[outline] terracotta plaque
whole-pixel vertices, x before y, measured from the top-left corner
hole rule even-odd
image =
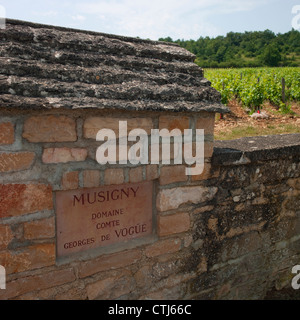
[[[118,242],[124,242],[130,239],[142,237],[152,233],[152,204],[153,182],[147,182],[108,186],[95,188],[88,188],[66,191],[56,191],[57,238],[57,252],[58,256],[63,256],[93,248],[105,246]]]

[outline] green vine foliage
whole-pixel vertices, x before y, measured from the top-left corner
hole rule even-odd
[[[228,102],[234,98],[239,100],[242,104],[253,112],[266,101],[268,101],[279,108],[279,110],[286,114],[291,106],[287,102],[296,101],[300,101],[300,67],[288,67],[286,68],[253,68],[231,69],[205,69],[204,77],[212,82],[212,86],[218,90],[221,94],[222,104],[228,104]],[[285,81],[285,88],[284,92],[285,100],[283,102],[282,82],[283,77]]]

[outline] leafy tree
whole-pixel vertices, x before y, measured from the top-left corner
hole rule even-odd
[[[276,47],[272,44],[266,46],[261,56],[261,60],[264,65],[272,67],[278,66],[280,61],[281,61],[281,56],[279,51],[277,47]]]
[[[300,31],[292,30],[284,34],[276,34],[270,30],[239,33],[234,32],[230,32],[225,36],[219,36],[214,38],[206,37],[201,37],[197,40],[188,40],[180,39],[173,41],[171,37],[163,38],[158,39],[161,41],[174,42],[193,53],[197,56],[196,63],[203,67],[248,67],[271,66],[300,66]]]

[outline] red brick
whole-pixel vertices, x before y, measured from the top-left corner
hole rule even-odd
[[[8,122],[6,123],[0,123],[0,145],[5,144],[13,144],[14,142],[14,126],[12,123]]]
[[[63,163],[76,161],[84,161],[87,157],[87,151],[86,149],[78,148],[69,148],[66,147],[62,148],[45,148],[42,157],[42,161],[45,163]]]
[[[165,236],[188,231],[190,228],[190,218],[188,213],[176,213],[178,214],[174,214],[165,216],[159,216],[158,221],[158,232],[159,236]]]
[[[51,238],[55,237],[55,221],[54,217],[50,217],[50,218],[33,221],[24,223],[24,238],[27,239],[42,239]]]
[[[15,152],[11,153],[0,153],[0,172],[4,172],[19,171],[27,169],[31,166],[35,157],[35,153],[29,152]]]
[[[65,116],[58,116],[51,115],[47,116],[37,116],[31,117],[25,121],[24,126],[23,137],[32,142],[63,142],[72,141],[72,142],[77,140],[76,129],[76,124],[74,120]]]
[[[180,239],[169,239],[161,241],[160,241],[154,244],[147,247],[146,246],[145,252],[146,256],[151,258],[152,257],[153,257],[165,254],[172,253],[179,251],[181,247],[181,243]]]
[[[4,251],[0,252],[0,260],[2,264],[6,269],[6,274],[16,273],[31,270],[48,266],[55,264],[55,243],[44,243],[42,244],[38,244],[23,248],[21,248],[15,251]]]
[[[61,185],[63,190],[68,190],[77,189],[79,185],[79,173],[78,171],[74,171],[72,172],[68,172],[63,174]]]
[[[49,210],[53,209],[52,189],[50,185],[38,184],[2,184],[0,187],[0,218],[7,217],[16,216],[35,212],[43,210]]]

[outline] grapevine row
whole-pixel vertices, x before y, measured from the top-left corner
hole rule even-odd
[[[232,69],[205,69],[205,77],[212,82],[212,86],[218,90],[221,94],[223,104],[228,104],[229,101],[235,98],[239,100],[242,104],[253,112],[258,108],[266,101],[268,101],[282,110],[280,111],[285,111],[287,107],[286,101],[300,101],[300,68],[296,67],[291,67],[289,68],[254,68]],[[282,79],[284,79],[284,88],[282,85]]]

